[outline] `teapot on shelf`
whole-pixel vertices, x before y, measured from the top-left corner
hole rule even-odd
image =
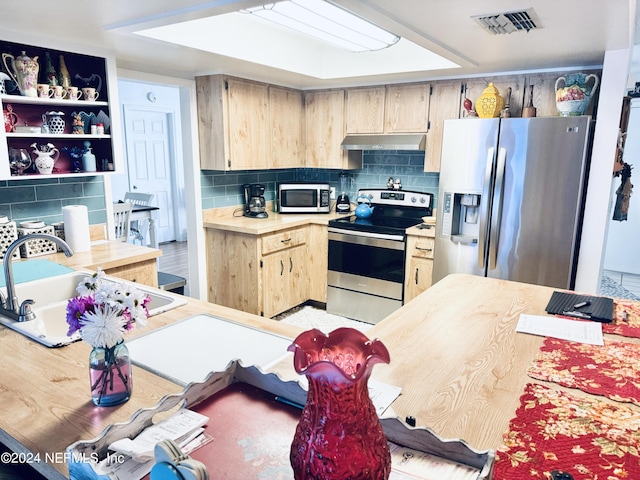
[[[369,218],[372,214],[375,207],[371,206],[371,201],[366,195],[361,195],[357,197],[356,201],[358,205],[355,210],[355,214],[357,218]]]
[[[26,51],[22,51],[22,54],[17,57],[7,53],[3,53],[2,56],[4,65],[11,78],[17,85],[20,91],[23,96],[34,97],[38,96],[37,90],[38,76],[39,71],[38,56],[32,58],[26,55]],[[6,60],[10,60],[8,64]]]
[[[32,151],[36,156],[34,163],[37,169],[40,174],[51,174],[53,171],[53,167],[59,156],[59,150],[54,145],[50,143],[38,146],[36,142],[29,146],[33,149]]]

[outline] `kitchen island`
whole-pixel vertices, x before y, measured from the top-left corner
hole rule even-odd
[[[373,378],[402,387],[402,395],[391,405],[398,417],[415,416],[418,426],[428,426],[443,438],[461,438],[477,449],[497,449],[518,404],[526,383],[532,382],[525,372],[542,345],[543,338],[514,332],[520,313],[542,314],[553,290],[549,288],[466,275],[451,275],[435,285],[372,328],[367,336],[380,338],[390,351],[391,364],[375,366]],[[16,451],[30,451],[48,459],[48,463],[35,466],[49,477],[66,475],[65,448],[76,441],[94,439],[108,424],[127,421],[137,409],[152,407],[166,394],[180,392],[182,388],[141,368],[134,367],[134,390],[132,398],[125,404],[112,408],[97,408],[90,402],[87,362],[90,347],[82,342],[57,349],[48,349],[8,329],[0,329],[0,337],[5,355],[2,367],[0,426],[2,430],[0,440]],[[195,314],[207,313],[293,338],[300,332],[301,328],[190,298],[188,304],[151,318],[148,328],[131,332],[131,338]],[[296,378],[290,356],[271,368],[287,380]]]

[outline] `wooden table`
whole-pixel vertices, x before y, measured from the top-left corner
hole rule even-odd
[[[399,417],[415,416],[418,426],[428,426],[443,438],[461,438],[477,449],[494,449],[498,447],[518,404],[526,383],[533,381],[526,374],[527,368],[539,351],[543,338],[514,332],[520,313],[542,314],[553,289],[501,280],[464,275],[450,275],[373,327],[367,336],[380,338],[390,351],[391,364],[374,366],[373,378],[403,387],[402,394],[391,406]],[[130,401],[115,408],[95,408],[90,401],[87,368],[89,346],[81,342],[57,349],[48,349],[8,329],[0,328],[0,339],[5,353],[0,369],[0,440],[14,450],[39,453],[43,458],[64,452],[67,446],[79,440],[95,438],[110,423],[127,421],[137,409],[154,406],[163,395],[181,391],[181,387],[140,368],[134,368],[134,392]],[[130,332],[135,336],[195,314],[208,313],[294,338],[302,330],[297,327],[190,298],[188,304],[150,319],[148,329]],[[68,466],[63,461],[50,461],[37,466],[48,478],[66,475]],[[289,357],[272,368],[285,379],[297,379]]]

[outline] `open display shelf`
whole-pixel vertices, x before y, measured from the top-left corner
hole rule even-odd
[[[0,91],[0,100],[5,120],[5,127],[0,134],[0,180],[13,180],[84,175],[98,175],[116,172],[112,132],[114,128],[110,100],[109,63],[107,58],[0,40],[0,52],[3,58],[0,68],[4,89]],[[48,59],[58,75],[63,61],[68,71],[72,86],[95,88],[98,95],[96,100],[86,100],[82,97],[78,100],[33,97],[22,95],[13,78],[7,80],[6,74],[15,75],[13,64],[18,65],[17,57],[25,55],[38,62],[39,69],[38,83],[48,84]],[[40,149],[50,144],[59,152],[51,174],[40,173],[36,167],[34,149]],[[84,171],[81,155],[85,150],[87,140],[96,160],[96,171]],[[24,156],[25,149],[32,163],[25,169],[12,168],[13,160],[21,150]],[[57,129],[51,128],[50,118],[55,117],[57,112],[65,123],[61,132],[51,130],[59,130],[60,122]],[[103,124],[104,132],[100,134],[91,131],[91,125]],[[81,129],[77,123],[74,130],[74,120],[75,116],[84,122]]]

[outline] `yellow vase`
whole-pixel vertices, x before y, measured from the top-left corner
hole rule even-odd
[[[476,101],[476,111],[479,117],[484,118],[494,118],[499,116],[504,106],[504,100],[500,95],[498,90],[493,83],[489,83],[488,87],[484,89],[483,93]]]

